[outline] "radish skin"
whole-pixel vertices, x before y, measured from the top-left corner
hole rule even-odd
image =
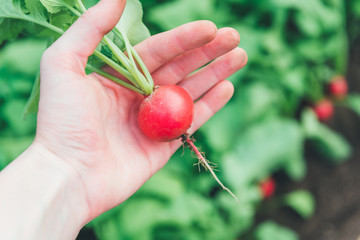
[[[168,142],[177,139],[189,129],[193,121],[194,109],[194,105],[191,97],[187,91],[181,87],[176,85],[164,85],[166,86],[161,86],[155,89],[154,92],[143,100],[140,106],[138,117],[139,127],[145,135],[151,139],[162,142]]]

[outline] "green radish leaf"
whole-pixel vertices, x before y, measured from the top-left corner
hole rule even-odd
[[[306,74],[307,70],[307,69],[302,66],[298,66],[300,67],[293,67],[293,69],[286,72],[285,77],[283,78],[287,80],[282,82],[283,86],[294,94],[298,97],[303,96],[306,91],[307,87],[306,83],[304,80],[304,75]]]
[[[166,206],[162,202],[155,199],[143,198],[138,198],[131,201],[126,204],[119,216],[121,221],[122,233],[120,233],[124,236],[116,239],[122,239],[125,235],[131,236],[130,239],[151,239],[151,231],[155,224],[159,224],[162,222],[166,221],[167,214],[165,214]]]
[[[351,8],[354,15],[360,17],[360,2],[355,0],[349,2],[351,2]]]
[[[11,131],[18,135],[29,135],[34,133],[35,123],[35,116],[32,116],[25,120],[22,117],[22,113],[26,102],[25,99],[13,99],[10,101],[6,102],[6,103],[3,107],[2,111],[3,113],[3,117],[7,123],[8,127],[12,130]]]
[[[299,238],[295,232],[285,227],[281,226],[276,223],[272,221],[266,221],[258,226],[254,233],[255,237],[256,240],[275,240],[273,239],[280,240],[298,240]]]
[[[0,44],[4,41],[9,39],[10,40],[11,40],[18,36],[18,35],[24,28],[24,22],[19,20],[23,14],[22,10],[22,6],[21,2],[17,1],[12,2],[11,0],[5,0],[1,2],[0,7]]]
[[[346,160],[350,156],[352,151],[350,145],[342,136],[331,129],[320,123],[311,109],[306,109],[302,114],[302,124],[306,135],[312,142],[319,152],[330,160],[334,162],[340,162]]]
[[[6,40],[12,40],[16,38],[23,29],[24,28],[24,24],[22,21],[10,19],[2,18],[0,18],[0,44],[4,42]]]
[[[306,219],[310,218],[314,213],[315,209],[315,200],[313,196],[310,192],[303,190],[299,190],[290,193],[283,196],[283,203],[288,206],[292,208],[295,211],[302,217]]]
[[[320,124],[315,114],[312,109],[308,108],[304,110],[301,115],[301,122],[305,133],[307,138],[313,138],[317,136],[318,135],[318,131]]]
[[[25,5],[27,10],[29,11],[30,15],[35,16],[33,17],[37,19],[41,19],[45,21],[46,21],[47,15],[47,13],[44,7],[39,1],[40,0],[25,0]]]
[[[171,1],[157,6],[150,11],[149,15],[151,20],[156,22],[162,29],[167,30],[174,28],[191,21],[207,19],[217,22],[222,21],[227,17],[229,17],[231,12],[223,9],[218,6],[215,7],[215,0],[199,0],[195,1],[191,0],[180,0],[176,1]]]
[[[313,37],[317,37],[321,34],[322,30],[320,25],[319,24],[315,24],[313,23],[317,21],[316,16],[308,12],[299,12],[299,13],[295,15],[296,20],[297,24],[302,31],[304,33],[309,36]]]
[[[118,220],[116,216],[114,216],[106,221],[105,221],[100,224],[94,224],[94,226],[93,227],[97,237],[97,239],[106,240],[118,239],[122,239],[123,238],[123,234],[121,232],[121,225]]]
[[[44,27],[52,30],[58,33],[62,34],[62,30],[61,30],[54,26],[49,23],[44,19],[43,14],[41,14],[35,10],[34,2],[32,2],[28,1],[28,5],[31,6],[31,13],[29,10],[29,14],[24,13],[22,10],[20,2],[14,2],[14,4],[12,0],[2,0],[2,2],[0,6],[0,18],[6,18],[22,20],[40,25]]]
[[[5,155],[3,152],[0,152],[0,171],[6,167],[8,163]]]
[[[37,76],[36,74],[35,82],[32,89],[31,94],[25,106],[23,115],[25,119],[26,118],[28,114],[35,113],[38,111],[38,107],[40,96],[40,73],[38,72]]]
[[[101,48],[101,53],[108,57],[109,58],[115,60],[115,58],[113,58],[113,53],[110,48],[106,45],[102,45]]]
[[[76,21],[77,17],[71,14],[70,14],[66,11],[61,11],[54,14],[50,14],[49,19],[49,23],[53,25],[58,27],[64,31],[65,31]]]
[[[127,2],[123,13],[118,23],[115,28],[119,30],[122,33],[126,34],[131,44],[131,45],[135,45],[149,37],[150,37],[150,33],[148,29],[142,21],[143,13],[142,6],[139,0],[127,0]],[[121,49],[125,46],[123,42],[117,42]]]
[[[84,5],[86,9],[87,7],[87,9],[95,5],[99,0],[82,0],[82,1]]]
[[[35,138],[31,135],[32,136],[14,137],[0,137],[0,170],[10,163],[11,161],[17,157],[25,150],[30,146],[34,139]]]
[[[350,94],[352,95],[348,95],[345,101],[345,105],[356,113],[360,116],[360,94]]]
[[[40,62],[41,56],[43,52],[47,46],[46,41],[43,40],[31,39],[28,38],[10,43],[5,46],[0,53],[0,64],[9,69],[13,69],[15,71],[31,76],[36,75],[40,66]]]
[[[18,1],[14,1],[14,4],[12,0],[3,0],[0,6],[0,17],[4,18],[8,17],[13,18],[19,18],[23,17],[24,14],[21,9],[21,3]]]
[[[8,44],[4,47],[0,53],[0,65],[5,68],[13,72],[20,73],[24,76],[28,76],[29,80],[35,79],[34,75],[36,75],[39,71],[41,55],[48,45],[46,41],[37,39],[23,39]],[[30,113],[34,113],[37,111],[37,107],[39,98],[39,73],[36,77],[35,85],[33,83],[33,89],[29,99],[25,107],[25,110],[23,114],[24,117]],[[8,85],[13,85],[17,82],[8,78],[6,80]],[[29,88],[26,89],[26,95],[28,95],[31,88],[31,84]],[[14,86],[11,88],[14,89]],[[30,80],[28,83],[30,84]]]
[[[229,103],[226,108],[222,109],[219,115],[215,115],[199,130],[205,135],[209,145],[215,151],[222,152],[234,147],[234,140],[238,135],[241,130],[239,127],[249,123],[255,122],[265,116],[273,114],[276,110],[271,106],[278,106],[280,101],[278,94],[264,84],[259,83],[255,83],[248,86],[244,86],[239,90],[238,97],[235,101]],[[234,112],[239,114],[234,118]],[[211,136],[218,136],[215,138]]]
[[[275,171],[280,169],[287,165],[289,161],[299,161],[303,154],[303,145],[304,137],[300,127],[296,121],[289,120],[273,117],[272,118],[263,120],[263,122],[258,122],[258,124],[243,131],[235,143],[235,148],[232,152],[225,155],[221,164],[223,177],[224,181],[232,185],[234,189],[238,189],[245,185],[262,179],[268,176],[269,171]],[[293,156],[298,156],[295,160]]]
[[[66,1],[60,0],[40,0],[41,4],[46,8],[48,12],[52,13],[56,13],[63,9],[66,9],[66,5],[63,3]],[[67,1],[65,2],[71,6],[73,6],[73,1]]]
[[[29,15],[26,14],[22,11],[21,4],[19,1],[13,3],[13,1],[11,0],[3,0],[1,5],[0,6],[0,17],[5,18],[10,18],[26,20],[33,19],[40,19],[39,14],[35,14],[32,12],[28,12],[31,14]]]
[[[352,150],[350,144],[339,134],[327,127],[323,125],[322,124],[319,128],[318,134],[314,139],[314,143],[322,154],[334,162],[341,162],[347,159],[351,154]]]
[[[150,196],[155,195],[161,198],[168,200],[168,201],[176,199],[180,195],[185,194],[185,187],[183,183],[179,177],[172,173],[168,171],[159,171],[147,182],[144,185],[139,191],[138,194],[143,195],[148,195]]]
[[[306,164],[302,155],[299,155],[300,149],[299,152],[294,152],[291,157],[291,155],[289,155],[289,161],[287,161],[284,165],[284,170],[288,175],[288,176],[294,180],[299,180],[303,178],[305,176],[306,172],[307,169]]]
[[[306,4],[303,4],[307,1],[288,0],[275,0],[271,1],[278,7],[285,8],[290,8],[299,9],[304,8],[302,7]]]

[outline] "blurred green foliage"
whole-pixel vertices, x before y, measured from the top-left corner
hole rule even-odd
[[[348,158],[351,153],[351,147],[342,136],[318,121],[310,107],[327,95],[325,87],[334,75],[344,75],[347,67],[348,41],[348,28],[349,18],[353,21],[359,17],[358,13],[349,12],[357,3],[346,2],[341,0],[321,1],[264,0],[260,1],[236,0],[174,0],[170,1],[152,0],[142,0],[146,25],[151,27],[152,34],[171,29],[187,22],[203,19],[211,20],[219,27],[232,27],[239,31],[241,38],[240,46],[246,50],[249,56],[248,65],[231,78],[236,87],[235,95],[229,104],[207,123],[195,136],[210,160],[219,164],[219,175],[240,199],[240,207],[236,205],[226,193],[220,191],[215,183],[206,172],[198,172],[189,166],[189,162],[194,161],[192,156],[184,155],[180,157],[182,150],[134,196],[133,201],[142,201],[137,207],[129,206],[131,201],[116,208],[112,212],[118,217],[115,225],[111,217],[102,216],[91,224],[102,239],[233,239],[243,236],[252,239],[299,239],[293,231],[269,222],[253,227],[254,216],[262,199],[257,185],[260,181],[277,171],[284,171],[292,180],[301,180],[306,174],[306,165],[304,158],[304,144],[309,141],[315,150],[320,154],[333,162],[339,162]],[[311,194],[303,189],[285,195],[270,201],[276,201],[278,206],[288,206],[304,218],[310,218],[314,211],[315,202]],[[106,236],[101,235],[111,232],[101,228],[105,225],[118,226],[117,232]],[[151,225],[147,228],[124,224],[126,222],[135,223],[139,222],[138,218],[145,219],[146,224],[141,222],[140,226]],[[347,105],[356,106],[359,96],[354,93],[354,99],[350,98]],[[195,195],[199,206],[189,204]],[[175,190],[176,194],[172,195],[169,188]],[[182,221],[184,213],[187,215],[186,221]],[[181,188],[172,185],[181,183]],[[140,206],[145,207],[144,211],[139,210]],[[165,192],[168,196],[163,198]]]
[[[15,158],[30,145],[34,137],[35,132],[36,116],[31,114],[25,119],[23,115],[25,105],[30,94],[36,75],[39,70],[39,64],[41,55],[46,47],[46,40],[30,39],[24,39],[6,44],[1,50],[0,55],[0,143],[0,169],[4,168],[9,162]]]
[[[270,221],[254,226],[254,218],[263,200],[258,185],[260,181],[278,171],[284,171],[292,180],[300,180],[306,175],[306,163],[304,159],[304,144],[309,142],[314,150],[334,163],[347,159],[351,153],[351,147],[343,137],[319,121],[311,108],[318,101],[327,96],[326,85],[334,75],[346,74],[348,46],[359,35],[360,13],[360,2],[355,0],[261,0],[257,1],[243,0],[142,0],[144,11],[145,22],[153,34],[173,28],[187,22],[202,19],[212,20],[219,27],[232,27],[239,31],[241,38],[240,46],[247,51],[249,58],[248,65],[229,79],[237,86],[232,101],[196,133],[195,137],[210,161],[218,164],[218,176],[240,199],[239,205],[225,192],[220,190],[217,184],[208,173],[193,166],[195,160],[187,150],[180,149],[163,169],[152,178],[131,198],[119,206],[103,214],[87,226],[93,228],[100,240],[123,239],[208,239],[221,240],[241,238],[261,240],[280,239],[298,239],[295,232]],[[0,52],[0,169],[4,167],[30,144],[34,136],[36,120],[35,115],[28,115],[24,122],[23,110],[38,71],[41,54],[48,44],[46,39],[25,38],[21,29],[16,27],[16,20],[12,32],[0,27],[0,41],[6,40]],[[303,189],[267,200],[275,202],[278,207],[288,206],[305,219],[313,215],[315,204],[312,195]],[[360,98],[358,93],[351,93],[346,99],[333,103],[348,107],[360,114]],[[8,20],[0,18],[0,25]],[[20,38],[13,42],[8,39]],[[27,34],[35,29],[27,29]]]

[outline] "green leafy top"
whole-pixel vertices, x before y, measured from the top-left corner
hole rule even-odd
[[[121,18],[115,28],[119,30],[123,33],[125,33],[129,40],[132,45],[135,45],[140,42],[149,37],[150,37],[150,33],[148,29],[142,21],[143,13],[141,3],[137,0],[128,0],[125,8]]]
[[[121,19],[114,29],[107,35],[99,45],[99,50],[95,50],[94,55],[90,58],[86,68],[89,71],[95,72],[119,84],[143,95],[149,95],[153,90],[154,85],[151,76],[146,67],[132,46],[136,44],[150,36],[150,32],[142,21],[143,10],[139,0],[128,0],[122,15]],[[93,5],[95,1],[85,0],[85,4],[80,0],[3,0],[0,6],[0,44],[6,40],[14,38],[21,32],[27,32],[33,35],[39,34],[43,37],[48,37],[50,44],[63,34],[86,10],[86,6]],[[110,75],[100,69],[103,64],[108,64],[129,80],[131,84]],[[37,89],[39,84],[35,84],[31,97],[27,106],[36,106],[31,108],[36,110],[37,101],[39,93]],[[129,55],[125,55],[121,50],[126,50]],[[24,112],[31,112],[28,107]],[[141,70],[137,69],[139,65]]]
[[[65,8],[66,6],[66,4],[73,5],[73,1],[69,2],[70,1],[65,2],[62,0],[40,0],[41,4],[46,8],[49,13],[56,13]]]
[[[74,14],[70,9],[80,8],[77,6],[80,1],[68,0],[3,0],[0,6],[0,23],[1,29],[11,29],[15,25],[19,29],[31,32],[32,28],[31,24],[39,25],[52,31],[46,31],[45,36],[57,38],[65,31],[64,26],[68,26],[76,20],[73,18]],[[145,39],[150,36],[149,31],[142,21],[142,17],[143,13],[141,5],[138,0],[128,0],[121,19],[116,27],[119,30],[124,34],[125,33],[131,44],[135,44]],[[21,30],[14,31],[14,34],[6,34],[7,36],[0,37],[0,44],[5,40],[14,38]],[[118,38],[116,42],[122,49],[124,46],[124,41]],[[25,20],[20,22],[16,20]],[[71,18],[72,22],[68,23]]]

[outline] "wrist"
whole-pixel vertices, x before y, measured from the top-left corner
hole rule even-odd
[[[55,154],[40,142],[39,143],[36,139],[31,146],[31,150],[33,153],[32,159],[37,159],[37,161],[34,165],[35,169],[42,168],[44,169],[41,171],[47,170],[47,174],[49,177],[53,176],[54,182],[56,187],[58,187],[57,191],[53,191],[58,193],[58,200],[62,199],[64,207],[69,210],[73,211],[71,215],[80,221],[82,225],[86,224],[88,220],[89,210],[87,195],[84,187],[83,182],[79,174],[74,167],[69,164],[73,159],[63,159]]]
[[[5,197],[0,198],[0,217],[1,226],[8,226],[8,233],[4,232],[0,233],[1,239],[12,239],[10,234],[14,234],[14,239],[22,239],[22,237],[29,239],[74,239],[80,229],[87,222],[89,211],[85,191],[82,187],[79,177],[73,169],[64,161],[52,153],[41,144],[35,140],[33,144],[21,155],[0,173],[0,195]],[[22,231],[10,231],[15,227]]]

